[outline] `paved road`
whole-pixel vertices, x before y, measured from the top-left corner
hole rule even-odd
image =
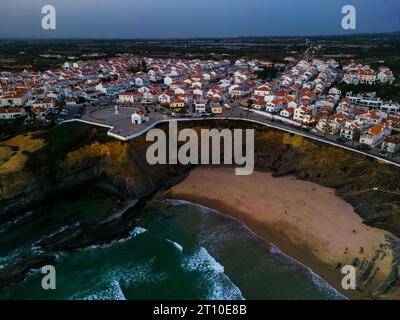
[[[400,167],[400,157],[387,158],[379,154],[380,150],[375,148],[368,152],[360,150],[356,147],[360,144],[353,142],[340,143],[336,141],[337,136],[328,135],[324,136],[310,131],[310,128],[304,128],[294,125],[293,122],[286,124],[275,118],[276,117],[268,113],[268,117],[249,110],[238,107],[236,102],[235,107],[229,110],[224,111],[223,114],[210,117],[205,117],[187,118],[175,117],[155,111],[151,109],[150,116],[150,121],[140,125],[132,125],[130,116],[135,110],[131,108],[119,108],[118,114],[115,114],[114,108],[110,108],[99,110],[84,116],[82,120],[89,123],[102,125],[110,128],[109,135],[121,140],[128,141],[146,133],[151,128],[161,122],[175,120],[182,121],[219,119],[246,120],[291,133],[295,133],[308,138],[336,146],[375,158],[393,164]]]

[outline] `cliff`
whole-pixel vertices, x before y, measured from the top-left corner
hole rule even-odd
[[[105,131],[80,124],[69,124],[58,127],[50,133],[35,136],[30,134],[3,142],[0,147],[0,221],[9,213],[24,208],[36,201],[65,192],[81,184],[102,181],[102,185],[130,198],[142,197],[164,186],[169,186],[182,179],[189,168],[177,165],[148,165],[145,156],[146,150],[150,143],[143,137],[127,142],[121,142],[105,136]],[[257,129],[255,145],[255,169],[261,171],[270,171],[277,176],[291,174],[301,179],[307,180],[335,189],[337,194],[353,205],[355,209],[368,224],[386,229],[400,236],[400,169],[380,162],[368,157],[298,136],[260,126],[251,126]],[[250,126],[244,122],[238,123],[219,121],[211,123],[216,127],[243,127]],[[203,126],[210,126],[209,122],[205,121]],[[76,136],[66,138],[69,134]]]
[[[173,185],[178,178],[183,176],[185,170],[176,166],[150,166],[147,162],[145,156],[147,145],[144,136],[128,143],[122,142],[106,137],[105,131],[85,125],[73,123],[61,126],[48,133],[37,136],[28,135],[23,139],[21,137],[3,142],[0,146],[0,216],[0,223],[20,211],[49,197],[60,197],[82,185],[100,186],[124,198],[141,198],[165,186]]]
[[[0,144],[0,223],[6,221],[28,207],[48,198],[62,196],[75,191],[82,185],[89,185],[101,188],[127,199],[141,198],[159,190],[166,189],[180,181],[185,177],[190,167],[177,165],[149,165],[145,157],[148,144],[144,136],[128,142],[121,142],[107,137],[104,130],[81,124],[75,123],[62,125],[49,132],[20,136]],[[255,169],[259,171],[270,171],[276,176],[291,175],[335,189],[337,194],[352,205],[366,224],[389,231],[396,236],[387,240],[390,244],[393,255],[393,262],[390,275],[376,291],[376,295],[382,295],[389,291],[397,290],[399,278],[398,274],[400,245],[396,237],[400,237],[400,170],[396,167],[385,164],[365,156],[298,136],[260,126],[252,125],[244,122],[204,121],[201,127],[232,128],[255,128]],[[366,283],[373,275],[375,263],[382,253],[378,251],[376,258],[366,262],[354,261],[362,271],[361,280]],[[65,239],[50,239],[46,246],[61,250]],[[184,124],[196,129],[200,129],[199,122]],[[74,240],[68,239],[69,247],[80,247]],[[92,225],[90,231],[92,235],[97,234]],[[114,227],[110,235],[116,232]],[[79,230],[79,234],[85,231]]]

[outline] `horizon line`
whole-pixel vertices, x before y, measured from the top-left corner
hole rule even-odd
[[[396,31],[382,32],[368,32],[345,34],[331,33],[333,34],[324,34],[316,35],[318,34],[302,35],[267,35],[255,36],[249,35],[227,36],[217,36],[171,37],[146,37],[142,38],[112,37],[56,37],[52,38],[40,37],[0,37],[0,41],[66,41],[70,40],[77,41],[85,40],[110,41],[157,41],[180,40],[210,40],[233,39],[257,39],[280,38],[309,38],[332,37],[349,37],[381,35],[393,35],[400,34],[400,30]]]

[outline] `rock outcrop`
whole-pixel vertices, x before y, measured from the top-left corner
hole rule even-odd
[[[0,223],[5,222],[28,207],[48,198],[72,192],[82,184],[89,184],[99,186],[128,199],[136,199],[144,197],[160,189],[167,189],[184,178],[191,167],[176,165],[162,165],[150,166],[146,160],[146,150],[150,143],[143,137],[127,142],[121,142],[107,137],[104,131],[85,125],[65,124],[44,135],[18,137],[0,144]],[[291,134],[243,122],[213,121],[206,121],[200,126],[222,128],[256,128],[255,169],[261,171],[271,171],[275,176],[290,175],[336,189],[337,195],[351,204],[368,225],[389,231],[396,237],[388,239],[393,257],[392,271],[380,288],[376,288],[375,296],[389,294],[399,285],[400,211],[400,169],[356,153]],[[81,246],[75,242],[87,231],[92,235],[96,233],[96,225],[75,230],[76,238],[58,235],[43,242],[43,247],[48,247],[51,251],[62,249],[64,244],[72,248]],[[373,277],[375,261],[381,257],[383,250],[367,261],[353,261],[363,273],[359,280],[366,283]],[[200,122],[184,124],[199,129]],[[112,232],[107,235],[107,240],[111,240],[116,229],[112,227]],[[98,227],[107,229],[109,225],[101,223]],[[117,219],[109,224],[119,225]],[[86,241],[88,245],[97,241]]]

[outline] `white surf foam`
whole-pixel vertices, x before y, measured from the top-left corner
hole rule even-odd
[[[175,248],[181,252],[183,252],[183,246],[182,246],[178,243],[168,239],[166,239],[167,241],[175,246]]]
[[[204,247],[200,247],[196,252],[183,260],[182,267],[183,269],[191,272],[196,271],[203,273],[204,277],[203,281],[205,281],[209,291],[205,299],[214,300],[243,300],[244,298],[239,288],[232,282],[228,276],[224,274],[224,267],[212,256],[209,253]]]
[[[112,279],[117,280],[123,285],[127,287],[131,287],[136,285],[147,284],[152,284],[157,283],[163,280],[167,277],[166,273],[153,272],[153,265],[156,258],[154,257],[149,260],[143,263],[136,263],[127,265],[123,265],[113,269],[112,271],[107,274],[106,279]]]
[[[311,270],[312,269],[306,268],[310,271],[311,279],[313,283],[318,290],[329,298],[334,299],[343,299],[347,300],[349,299],[331,286],[318,275]]]
[[[188,201],[184,200],[166,199],[165,202],[177,205],[189,205],[194,206],[200,208],[203,212],[210,213],[214,213],[223,216],[227,218],[238,222],[247,230],[256,237],[265,242],[269,245],[269,251],[273,254],[279,255],[286,258],[295,264],[303,267],[309,271],[311,279],[313,283],[317,288],[320,292],[329,297],[336,299],[349,299],[342,294],[309,268],[297,260],[287,255],[281,251],[278,247],[262,238],[254,232],[245,224],[239,220],[235,218],[210,208]]]
[[[136,227],[130,232],[130,236],[131,238],[135,238],[137,236],[146,232],[148,232],[148,230],[144,228],[138,226]]]
[[[167,205],[178,206],[188,206],[188,205],[197,207],[199,209],[205,213],[216,212],[218,212],[214,210],[205,206],[195,203],[186,200],[172,199],[165,199],[161,202]]]
[[[106,289],[98,291],[93,292],[88,294],[79,295],[72,297],[72,300],[127,300],[122,290],[118,281],[113,280]]]
[[[148,230],[144,228],[140,227],[135,227],[129,234],[127,237],[121,239],[115,240],[112,241],[106,244],[96,245],[92,245],[87,247],[81,250],[103,249],[109,248],[116,244],[120,244],[132,239],[135,238],[141,234],[148,232]]]

